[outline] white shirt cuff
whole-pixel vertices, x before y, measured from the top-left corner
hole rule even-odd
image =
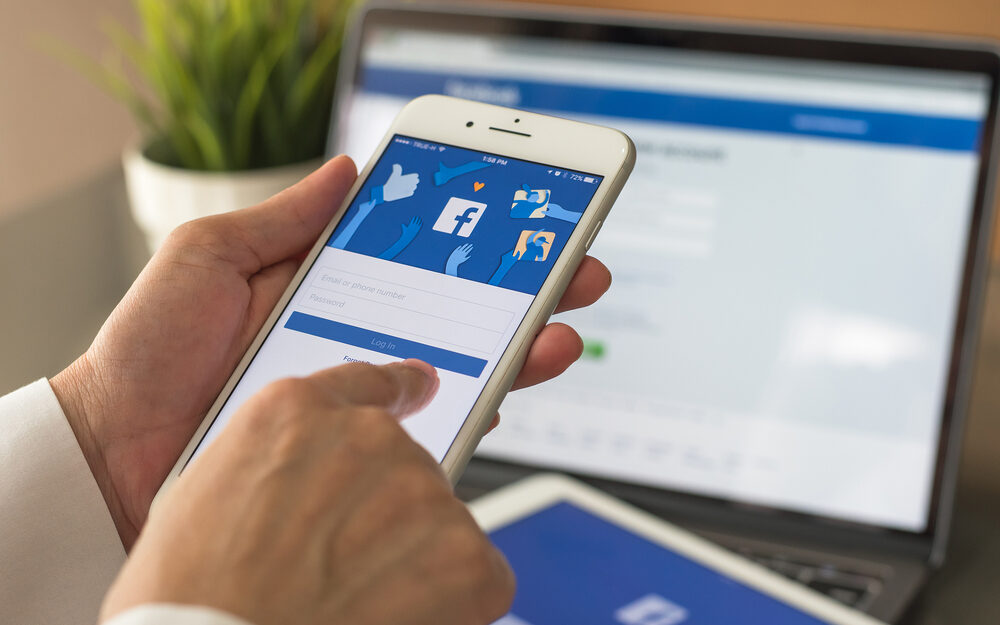
[[[187,606],[168,604],[147,604],[125,611],[102,625],[252,625],[246,621],[228,613],[205,607],[197,606]]]
[[[96,622],[102,599],[125,559],[125,553],[106,504],[61,407],[47,380],[42,379],[0,398],[0,571],[0,623],[44,623],[54,625],[73,625]]]

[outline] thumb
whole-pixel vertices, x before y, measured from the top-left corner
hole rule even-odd
[[[402,176],[402,169],[401,165],[397,163],[392,165],[392,171],[391,178],[397,178]]]
[[[258,205],[214,217],[224,237],[236,244],[232,259],[247,276],[262,269],[292,257],[306,249],[313,244],[341,205],[356,178],[356,169],[350,157],[342,155],[327,162],[301,181]]]

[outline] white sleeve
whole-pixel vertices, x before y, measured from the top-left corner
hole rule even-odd
[[[250,625],[247,621],[225,612],[198,606],[186,606],[167,604],[148,604],[129,610],[118,615],[102,625]]]
[[[62,625],[96,623],[102,599],[125,559],[125,552],[101,493],[58,401],[47,381],[42,379],[0,398],[0,623]]]
[[[66,625],[97,623],[100,605],[106,592],[124,562],[126,556],[106,504],[61,407],[47,380],[39,380],[0,399],[0,623]],[[136,607],[115,617],[104,625],[249,625],[246,621],[226,613],[204,607],[157,604]]]

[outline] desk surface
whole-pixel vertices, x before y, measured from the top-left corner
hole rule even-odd
[[[33,379],[54,374],[85,348],[102,323],[138,273],[146,259],[141,236],[128,214],[121,173],[114,169],[50,201],[11,216],[0,224],[0,291],[9,294],[0,305],[0,394]],[[957,510],[948,561],[931,582],[904,622],[908,625],[966,625],[1000,623],[1000,602],[995,601],[991,591],[1000,590],[1000,464],[994,460],[1000,435],[1000,271],[991,276],[971,412],[957,498]]]

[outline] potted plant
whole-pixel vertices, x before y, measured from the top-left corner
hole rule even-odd
[[[173,228],[187,220],[255,204],[300,179],[319,164],[325,147],[338,59],[346,16],[354,0],[133,0],[141,26],[137,37],[119,25],[110,25],[108,32],[116,50],[104,63],[86,67],[89,74],[129,109],[143,130],[143,142],[125,149],[123,161],[129,198],[135,219],[146,234],[149,250],[154,251]]]

